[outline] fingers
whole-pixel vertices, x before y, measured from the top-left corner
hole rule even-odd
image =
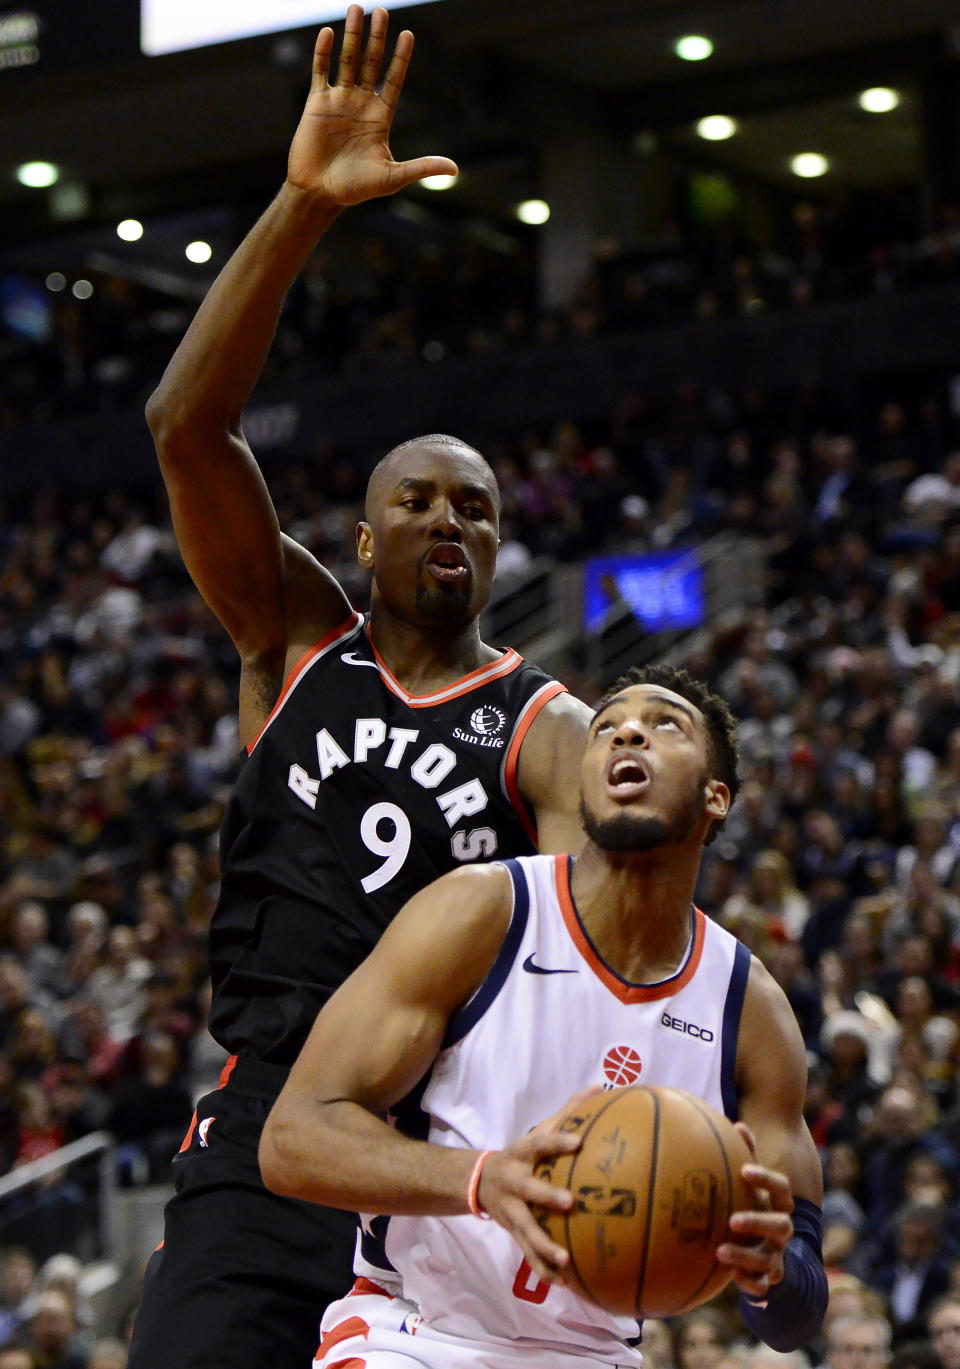
[[[409,30],[405,30],[398,35],[393,55],[383,82],[381,96],[392,115],[402,90],[413,51],[414,43],[413,35]]]
[[[385,9],[377,8],[372,12],[368,40],[360,67],[359,86],[370,92],[375,91],[380,75],[384,54],[388,24],[388,16]]]
[[[757,1164],[745,1164],[741,1170],[742,1177],[758,1194],[765,1195],[774,1211],[789,1214],[793,1209],[792,1189],[789,1179],[779,1171],[770,1170]]]
[[[734,1124],[735,1129],[744,1141],[752,1157],[756,1157],[756,1146],[755,1139],[749,1127],[744,1123],[739,1121]]]
[[[334,39],[333,30],[328,26],[320,30],[315,46],[312,67],[312,84],[314,90],[324,90],[328,88],[329,82],[329,67]]]
[[[742,1241],[748,1241],[752,1238],[758,1241],[767,1241],[781,1250],[793,1236],[793,1225],[789,1215],[772,1211],[755,1213],[739,1213],[732,1216],[729,1223],[731,1232]]]
[[[524,1203],[508,1199],[504,1203],[498,1218],[499,1224],[509,1232],[520,1247],[532,1270],[542,1280],[549,1283],[562,1281],[564,1272],[569,1262],[568,1252],[550,1238],[534,1219]]]
[[[351,86],[355,84],[358,64],[360,56],[364,11],[360,5],[352,4],[348,7],[337,73],[337,86]]]
[[[449,175],[457,175],[459,170],[457,164],[448,158],[436,156],[430,156],[408,161],[391,164],[390,170],[393,180],[391,191],[399,190],[427,176],[440,174]]]

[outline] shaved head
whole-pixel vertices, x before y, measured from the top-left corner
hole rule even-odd
[[[414,438],[400,444],[387,453],[378,463],[372,472],[367,485],[365,505],[365,520],[371,522],[388,489],[394,484],[404,463],[404,459],[415,453],[427,451],[449,451],[452,455],[473,457],[486,474],[492,491],[497,492],[497,502],[499,503],[496,481],[488,462],[478,451],[462,440],[451,435],[435,433]]]

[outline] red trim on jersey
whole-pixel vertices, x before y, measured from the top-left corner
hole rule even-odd
[[[319,654],[335,645],[337,641],[355,631],[362,621],[362,616],[354,610],[349,619],[345,620],[324,637],[307,649],[298,659],[287,675],[281,693],[258,734],[245,748],[248,755],[252,753],[267,728],[286,700],[287,696],[298,681],[304,668],[312,662]]]
[[[690,981],[698,969],[705,943],[706,919],[701,910],[694,908],[694,931],[692,945],[681,968],[668,979],[650,985],[637,985],[627,982],[609,968],[596,951],[582,925],[570,888],[571,856],[558,854],[555,858],[555,884],[559,904],[567,930],[584,959],[596,975],[614,995],[624,1003],[649,1002],[669,997],[683,989]]]
[[[503,783],[505,791],[525,830],[533,843],[537,844],[537,829],[534,815],[520,792],[517,776],[517,768],[521,747],[530,727],[542,709],[550,700],[568,691],[558,680],[546,685],[528,701],[520,715],[503,762]]]
[[[328,1369],[368,1369],[368,1361],[365,1359],[361,1359],[354,1357],[347,1360],[339,1360],[330,1365]]]
[[[501,660],[481,666],[456,680],[450,685],[429,695],[418,696],[407,693],[396,679],[387,666],[368,632],[370,645],[385,683],[392,692],[411,708],[430,707],[449,701],[510,673],[520,665],[523,658],[512,648],[505,650]]]
[[[227,1060],[222,1068],[217,1087],[218,1090],[225,1087],[236,1065],[238,1057],[232,1054]],[[182,1153],[189,1149],[198,1126],[198,1113],[194,1111],[191,1121],[178,1153]]]
[[[381,1295],[388,1298],[392,1296],[388,1291],[373,1281],[363,1276],[358,1276],[347,1296],[350,1297],[362,1295]]]
[[[328,1354],[336,1345],[355,1337],[367,1338],[371,1327],[362,1317],[353,1316],[340,1323],[323,1335],[318,1352],[318,1357]],[[342,1361],[338,1363],[352,1363],[352,1361]]]

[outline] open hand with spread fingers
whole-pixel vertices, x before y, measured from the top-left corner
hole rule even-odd
[[[780,1282],[784,1274],[784,1250],[794,1233],[792,1214],[794,1204],[789,1181],[785,1175],[756,1163],[748,1163],[742,1167],[742,1176],[757,1195],[758,1209],[738,1211],[731,1216],[729,1226],[733,1238],[717,1248],[717,1260],[732,1267],[734,1283],[750,1298],[763,1299],[770,1289]],[[737,1123],[737,1128],[755,1157],[756,1147],[752,1132],[742,1123]]]
[[[390,130],[413,50],[413,34],[406,30],[399,34],[391,60],[384,71],[388,25],[388,13],[378,6],[372,13],[365,47],[363,43],[364,8],[351,5],[347,14],[335,81],[330,70],[334,41],[333,29],[325,26],[318,35],[314,53],[311,87],[288,157],[288,184],[333,205],[346,206],[393,193],[430,174],[456,174],[456,164],[446,157],[428,156],[402,162],[395,161],[389,147]]]

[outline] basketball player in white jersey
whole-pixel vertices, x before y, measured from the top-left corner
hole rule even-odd
[[[780,987],[734,938],[691,905],[703,846],[727,813],[737,788],[733,721],[724,703],[684,672],[656,666],[621,679],[593,718],[583,762],[581,812],[588,839],[580,857],[534,856],[445,875],[409,902],[368,959],[325,1005],[268,1119],[259,1151],[263,1177],[275,1192],[382,1216],[364,1221],[354,1292],[325,1313],[316,1369],[519,1369],[525,1365],[639,1365],[639,1326],[583,1300],[563,1284],[567,1254],[536,1224],[529,1203],[567,1210],[573,1195],[532,1176],[539,1159],[575,1149],[580,1142],[541,1120],[559,1113],[575,1090],[637,1080],[688,1089],[745,1125],[757,1160],[742,1171],[758,1196],[754,1210],[735,1213],[716,1258],[730,1266],[750,1330],[779,1350],[794,1349],[814,1336],[827,1299],[820,1248],[821,1166],[802,1115],[807,1066],[800,1033]]]

